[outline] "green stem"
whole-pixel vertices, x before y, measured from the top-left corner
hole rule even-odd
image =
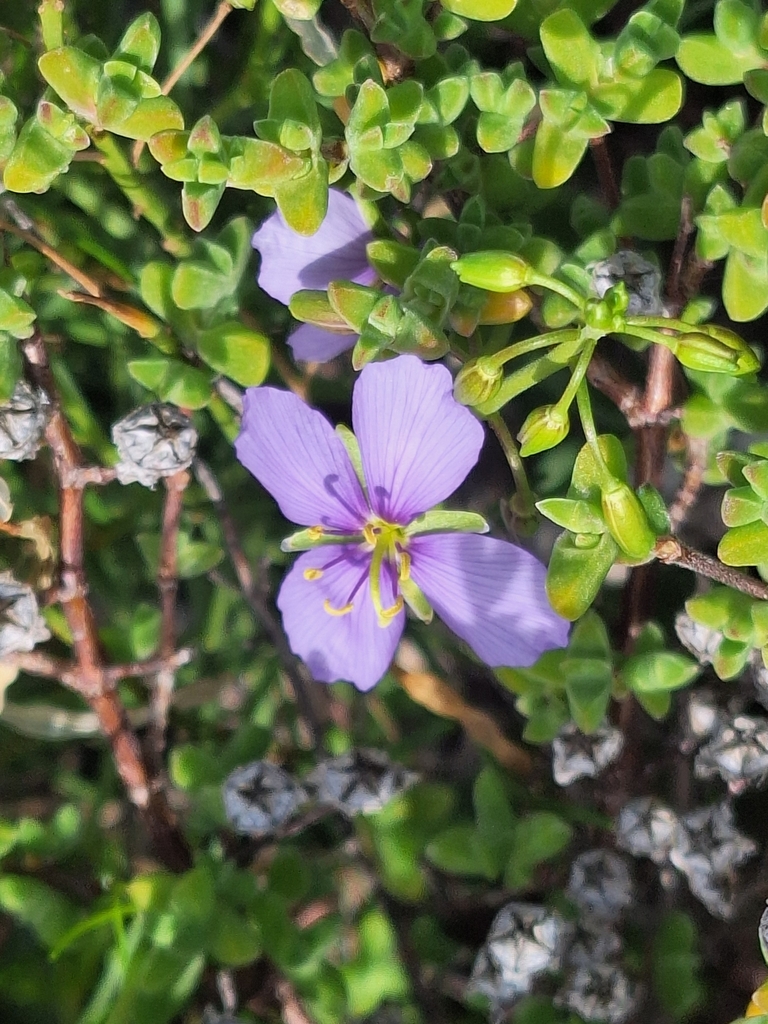
[[[494,370],[500,369],[508,362],[518,357],[543,348],[552,347],[571,340],[578,335],[578,329],[566,329],[535,336],[509,346],[499,351],[484,357],[484,363]]]
[[[576,393],[579,414],[585,437],[593,454],[597,468],[603,482],[603,486],[607,486],[614,482],[613,475],[607,465],[600,447],[587,384],[583,379],[578,388]]]
[[[135,170],[121,147],[109,133],[94,132],[92,138],[94,144],[104,157],[103,166],[132,204],[136,213],[144,218],[157,229],[163,239],[163,246],[170,253],[180,258],[188,256],[191,252],[191,246],[185,237],[173,224],[171,214],[163,200],[155,193],[144,177]]]
[[[561,409],[565,412],[569,409],[587,372],[589,365],[597,343],[595,340],[589,340],[579,357],[570,379],[560,399],[556,404]]]
[[[671,348],[673,339],[669,336],[661,335],[658,330],[651,329],[642,327],[638,325],[626,324],[622,333],[625,333],[633,337],[656,344],[660,344],[667,348]],[[694,333],[693,328],[688,333]]]
[[[480,415],[487,416],[497,412],[514,397],[567,366],[570,360],[577,354],[582,343],[579,331],[574,331],[571,339],[558,345],[553,351],[532,361],[510,375],[503,381],[499,390],[488,402],[477,406],[476,410]]]
[[[41,0],[38,12],[40,18],[43,41],[46,51],[61,48],[63,44],[63,17],[64,4],[63,0]]]
[[[583,310],[585,305],[585,300],[583,296],[566,284],[554,278],[536,272],[532,270],[526,276],[526,287],[531,285],[543,287],[560,295],[575,306],[578,310]]]
[[[488,418],[488,422],[496,435],[509,465],[515,484],[517,502],[514,510],[521,518],[532,520],[536,515],[534,495],[529,484],[522,459],[517,446],[505,422],[498,412]]]

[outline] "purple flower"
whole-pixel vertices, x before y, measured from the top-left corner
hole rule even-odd
[[[368,364],[354,386],[352,416],[356,437],[343,427],[335,431],[324,417],[291,393],[264,387],[247,390],[242,428],[236,443],[237,457],[275,498],[286,518],[306,528],[284,542],[284,550],[303,551],[284,580],[277,601],[292,648],[320,681],[348,680],[361,690],[369,690],[386,673],[405,625],[405,603],[426,622],[434,610],[487,664],[529,666],[545,651],[567,643],[568,624],[553,612],[544,593],[544,567],[530,554],[505,541],[479,536],[488,526],[474,513],[430,511],[459,486],[477,460],[485,436],[480,422],[453,398],[451,376],[446,368],[406,354],[388,362]]]
[[[366,245],[375,238],[365,223],[353,198],[341,192],[330,190],[326,217],[317,232],[310,237],[299,235],[288,226],[279,211],[270,215],[253,236],[252,244],[261,254],[261,266],[258,277],[259,286],[270,296],[287,305],[294,293],[302,289],[325,290],[333,280],[346,280],[368,285],[373,283],[377,273],[367,264]],[[297,360],[318,362],[327,361],[354,345],[358,335],[334,333],[310,324],[303,324],[287,339]]]

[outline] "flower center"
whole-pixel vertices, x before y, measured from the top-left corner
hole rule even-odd
[[[405,583],[410,579],[411,558],[406,549],[408,539],[405,528],[375,517],[368,521],[363,528],[360,538],[362,550],[370,557],[370,561],[343,604],[337,608],[326,598],[323,606],[326,613],[333,616],[342,616],[350,613],[354,607],[354,600],[367,576],[369,580],[371,596],[380,626],[388,627],[404,607],[403,597],[398,593],[393,604],[385,606],[382,594],[382,576],[386,572],[396,571],[398,584]],[[343,555],[326,565],[324,569],[308,568],[303,571],[304,578],[310,582],[319,580],[327,569],[345,560]],[[324,532],[322,527],[313,527],[310,531],[316,531],[315,540],[320,539]]]
[[[369,573],[371,596],[380,626],[387,627],[403,608],[404,602],[399,593],[391,606],[385,607],[382,600],[382,572],[386,570],[384,565],[396,567],[398,582],[410,576],[410,555],[404,550],[408,543],[405,531],[401,526],[375,518],[366,524],[363,533],[366,543],[372,547],[372,553]]]

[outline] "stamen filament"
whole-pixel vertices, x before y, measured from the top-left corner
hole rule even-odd
[[[400,560],[398,574],[398,578],[401,583],[410,579],[411,565],[411,558],[410,554],[404,551],[399,552]]]
[[[340,617],[350,613],[353,609],[353,603],[348,603],[340,608],[336,608],[331,605],[329,600],[325,599],[323,606],[324,611],[330,615],[336,617]]]

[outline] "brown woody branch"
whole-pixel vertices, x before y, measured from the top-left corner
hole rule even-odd
[[[717,559],[687,546],[675,537],[667,536],[659,539],[654,552],[657,558],[664,563],[677,565],[717,582],[726,585],[759,600],[768,600],[768,585],[761,581],[721,562]]]
[[[53,454],[54,469],[59,487],[60,570],[61,586],[60,601],[71,633],[77,668],[78,690],[97,716],[104,734],[111,745],[117,768],[132,803],[136,806],[146,825],[159,854],[167,866],[175,870],[185,870],[191,863],[190,853],[163,793],[145,760],[138,739],[128,723],[125,709],[103,664],[94,615],[88,599],[88,588],[84,565],[84,530],[82,461],[81,454],[60,407],[44,344],[38,333],[23,343],[23,349],[33,382],[47,393],[52,403],[52,411],[46,430],[46,438]]]

